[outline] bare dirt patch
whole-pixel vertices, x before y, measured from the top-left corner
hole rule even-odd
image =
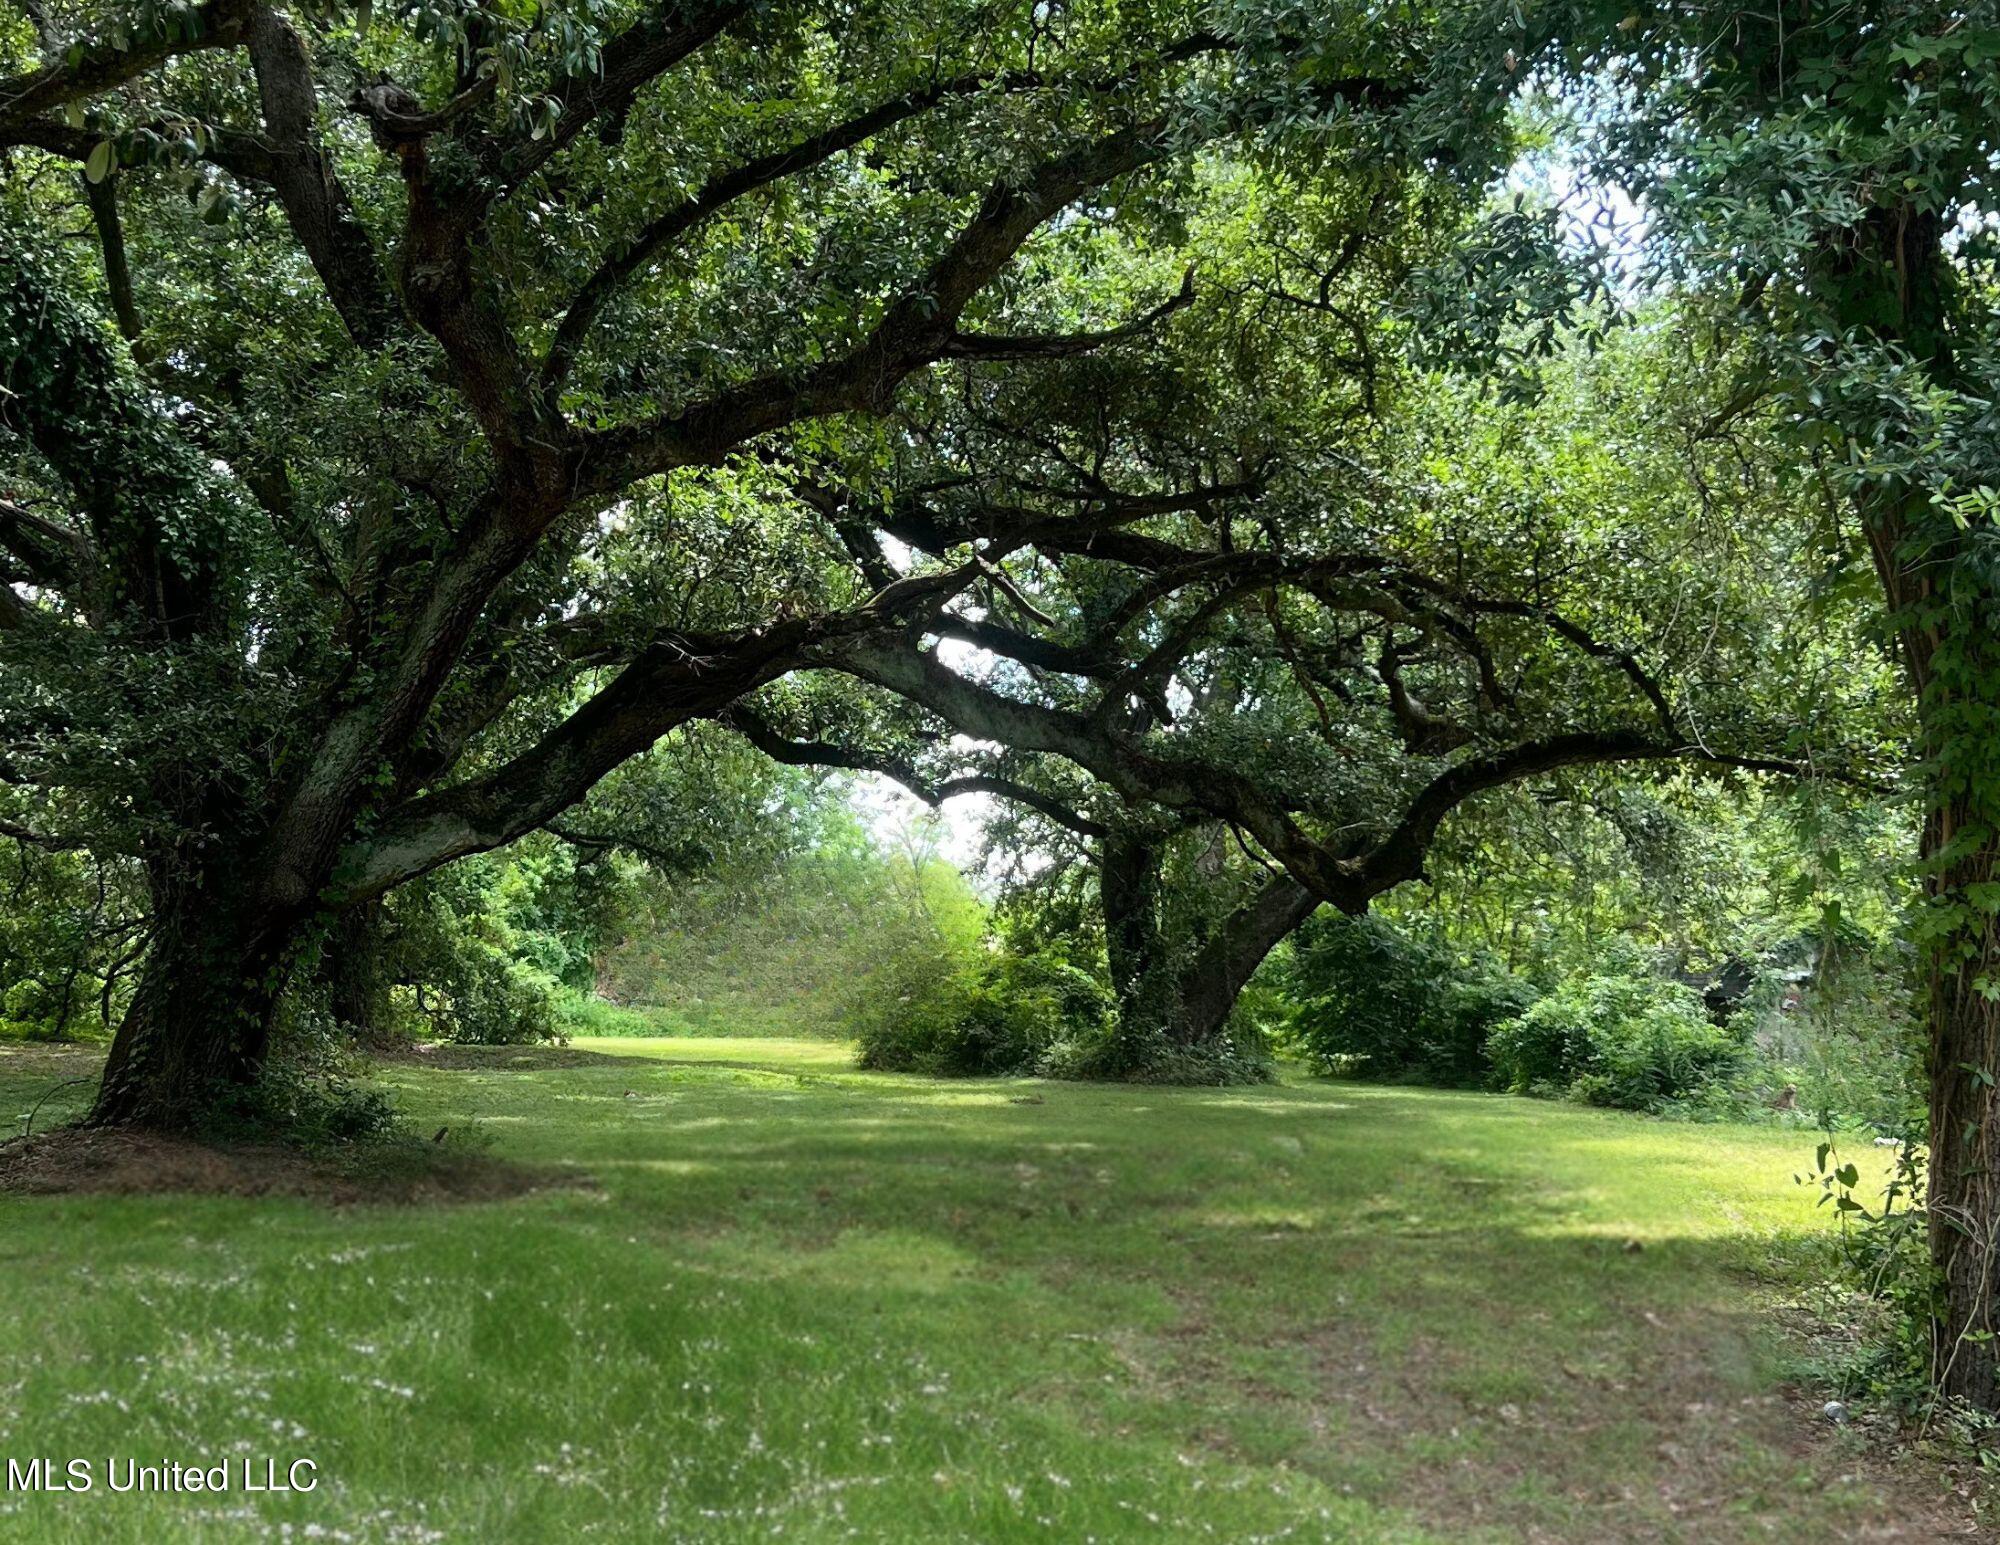
[[[1118,1354],[1151,1388],[1185,1403],[1193,1419],[1188,1441],[1233,1456],[1241,1452],[1230,1423],[1199,1418],[1204,1399],[1223,1388],[1251,1406],[1285,1412],[1328,1449],[1335,1470],[1366,1449],[1386,1457],[1413,1444],[1438,1457],[1422,1464],[1389,1464],[1376,1501],[1401,1506],[1443,1533],[1488,1534],[1547,1545],[1584,1538],[1607,1545],[1651,1545],[1662,1540],[1726,1542],[1791,1539],[1785,1493],[1746,1478],[1742,1456],[1759,1450],[1789,1454],[1823,1486],[1837,1485],[1855,1495],[1844,1539],[1868,1542],[1994,1538],[1979,1514],[1983,1488],[1976,1477],[1890,1441],[1872,1442],[1823,1418],[1819,1398],[1790,1387],[1737,1398],[1721,1398],[1715,1360],[1732,1356],[1726,1338],[1747,1331],[1703,1319],[1642,1316],[1659,1334],[1640,1377],[1622,1377],[1560,1361],[1551,1364],[1545,1401],[1487,1402],[1464,1393],[1465,1355],[1426,1338],[1385,1357],[1367,1335],[1337,1321],[1294,1326],[1264,1343],[1307,1379],[1276,1384],[1243,1371],[1237,1345],[1191,1301],[1187,1318],[1153,1336],[1124,1339]],[[1624,1431],[1625,1451],[1596,1448],[1591,1438]],[[1308,1448],[1297,1461],[1311,1470],[1323,1461]]]
[[[551,1189],[590,1189],[596,1183],[581,1172],[524,1166],[478,1154],[429,1145],[402,1144],[340,1156],[321,1156],[273,1145],[216,1146],[181,1138],[141,1132],[65,1128],[0,1144],[0,1193],[39,1195],[128,1195],[189,1194],[246,1197],[296,1197],[337,1205],[441,1205],[502,1200]]]

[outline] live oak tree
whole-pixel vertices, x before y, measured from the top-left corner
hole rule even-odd
[[[1380,318],[1352,264],[1340,275],[1275,272],[1279,293],[1313,299],[1270,320],[1203,297],[1144,347],[1037,374],[1031,430],[1005,379],[941,395],[929,419],[905,405],[906,439],[888,487],[809,490],[886,584],[894,571],[876,529],[939,563],[977,543],[996,555],[1033,530],[1034,562],[995,572],[913,629],[932,647],[893,651],[872,638],[830,645],[818,662],[888,689],[871,716],[847,693],[785,683],[732,710],[730,721],[779,759],[884,770],[932,801],[977,792],[1010,802],[999,839],[1050,860],[1037,885],[1086,865],[1122,1026],[1103,1071],[1235,1065],[1220,1035],[1241,989],[1271,949],[1322,903],[1353,913],[1418,875],[1445,816],[1482,791],[1596,762],[1691,763],[1723,772],[1864,776],[1896,748],[1885,675],[1852,597],[1813,600],[1814,577],[1790,557],[1827,518],[1817,491],[1788,473],[1768,419],[1735,402],[1733,359],[1703,360],[1665,328],[1630,329],[1601,355],[1560,360],[1542,402],[1516,405],[1390,364],[1392,329],[1369,323],[1356,361],[1353,318]],[[1242,275],[1212,261],[1214,294],[1227,294]],[[1245,247],[1271,279],[1272,234]],[[1366,243],[1320,239],[1311,251],[1360,254]]]
[[[1476,183],[1479,145],[1506,100],[1496,82],[1427,90],[1436,17],[1236,12],[1227,25],[1176,7],[1012,13],[886,5],[860,13],[716,4],[551,9],[530,18],[474,6],[288,13],[248,0],[184,7],[30,7],[6,34],[13,70],[0,84],[7,231],[0,239],[0,414],[12,471],[1,513],[4,771],[42,832],[77,831],[144,870],[151,923],[143,975],[113,1045],[93,1119],[186,1124],[222,1086],[255,1082],[300,947],[341,913],[455,858],[503,844],[559,815],[620,761],[837,644],[873,675],[927,671],[900,625],[998,560],[975,556],[871,590],[828,562],[809,507],[770,508],[790,449],[837,443],[930,368],[1065,357],[1121,336],[1148,310],[1110,312],[1083,282],[1038,305],[1035,254],[1116,222],[1171,245],[1179,177],[1208,146],[1310,143],[1318,164],[1457,165]],[[1025,322],[1039,311],[1073,316],[1054,333]],[[56,235],[89,232],[96,261]]]
[[[144,970],[110,1056],[94,1119],[181,1125],[262,1070],[276,1008],[303,955],[399,884],[557,821],[614,769],[681,724],[726,716],[790,757],[792,736],[743,699],[802,670],[860,681],[961,731],[1087,773],[1126,890],[1118,970],[1148,1026],[1184,1036],[1215,1020],[1182,956],[1148,943],[1150,829],[1231,828],[1266,878],[1210,935],[1231,980],[1312,904],[1354,908],[1416,874],[1444,816],[1480,790],[1590,760],[1767,756],[1698,724],[1620,624],[1604,631],[1423,541],[1400,546],[1352,519],[1365,476],[1323,440],[1328,410],[1373,415],[1378,314],[1409,274],[1409,251],[1353,266],[1378,226],[1421,254],[1504,160],[1516,67],[1476,13],[1128,12],[698,7],[510,13],[473,8],[292,15],[241,0],[113,18],[36,6],[10,36],[19,67],[0,87],[8,231],[0,240],[0,415],[11,479],[0,513],[1,770],[33,831],[137,864],[151,902]],[[1253,354],[1259,412],[1235,423],[1204,399],[1197,438],[1089,419],[1090,361],[1175,330],[1216,349],[1250,308],[1311,320],[1318,356]],[[1332,207],[1265,276],[1191,239],[1231,161],[1257,170],[1268,201]],[[1505,278],[1493,319],[1446,323],[1447,340],[1503,353],[1553,319],[1505,240],[1473,246],[1460,273]],[[951,638],[1036,675],[1032,684],[954,669],[935,642]],[[1394,753],[1363,779],[1332,777],[1353,733]],[[1043,777],[989,775],[1061,818]],[[1155,382],[1151,422],[1202,395]],[[1276,444],[1250,432],[1302,382]]]

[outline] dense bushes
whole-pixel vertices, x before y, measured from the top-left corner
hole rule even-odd
[[[560,1039],[563,1031],[559,1008],[566,996],[561,982],[531,961],[516,958],[506,946],[474,937],[440,960],[430,980],[411,991],[411,1001],[425,1019],[429,1032],[445,1040],[465,1044],[512,1045]]]
[[[1463,1087],[1484,1086],[1491,1078],[1486,1044],[1496,1026],[1527,1009],[1536,996],[1528,984],[1483,962],[1463,966],[1444,950],[1415,938],[1375,915],[1351,918],[1334,914],[1310,922],[1297,938],[1284,986],[1293,1006],[1288,1031],[1295,1048],[1318,1070]]]
[[[1077,1045],[1094,1043],[1105,1031],[1111,1005],[1108,992],[1093,976],[1058,960],[999,951],[969,967],[939,973],[934,963],[911,958],[855,1022],[861,1067],[951,1076],[1016,1074],[1040,1071],[1052,1056],[1060,1062]]]
[[[594,947],[621,910],[633,883],[632,866],[609,855],[581,857],[568,845],[537,836],[505,852],[471,858],[405,888],[394,897],[368,937],[347,945],[367,952],[388,989],[373,1011],[381,1023],[357,1028],[379,1040],[420,1037],[479,1044],[520,1044],[561,1038],[565,1030],[565,1006],[592,985]]]
[[[1498,1083],[1517,1092],[1563,1093],[1590,1103],[1632,1109],[1655,1109],[1664,1102],[1688,1100],[1733,1071],[1743,1059],[1743,1047],[1733,1035],[1707,1018],[1699,999],[1683,985],[1636,972],[1571,978],[1518,1015],[1495,1026],[1486,1047]]]
[[[961,872],[928,847],[929,828],[913,830],[897,848],[885,848],[850,812],[836,805],[813,813],[814,843],[759,874],[724,876],[653,892],[623,941],[598,958],[597,982],[610,998],[640,1011],[609,1010],[643,1033],[828,1034],[854,1038],[864,1068],[971,1076],[1037,1071],[1054,1049],[1100,1038],[1109,1017],[1109,996],[1098,979],[1049,948],[1013,948],[994,939],[988,910]],[[599,1012],[580,1028],[595,1034],[628,1028]]]
[[[1284,978],[1293,1006],[1288,1032],[1293,1047],[1322,1072],[1557,1095],[1628,1109],[1655,1110],[1724,1089],[1747,1058],[1742,1040],[1707,1017],[1696,994],[1632,959],[1612,957],[1598,974],[1569,976],[1543,997],[1531,984],[1481,957],[1467,962],[1379,917],[1320,919],[1300,933]]]

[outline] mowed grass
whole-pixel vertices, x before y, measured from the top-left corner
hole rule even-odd
[[[812,1040],[616,1039],[553,1053],[496,1051],[469,1069],[389,1065],[379,1075],[422,1129],[478,1134],[496,1155],[587,1172],[596,1185],[462,1207],[339,1209],[298,1200],[83,1196],[0,1198],[0,1456],[198,1461],[311,1458],[321,1484],[305,1496],[1,1495],[0,1538],[11,1540],[1101,1540],[1854,1539],[1876,1531],[1922,1536],[1923,1483],[1886,1483],[1807,1406],[1783,1397],[1770,1315],[1748,1273],[1824,1218],[1791,1178],[1812,1146],[1806,1134],[1668,1124],[1531,1100],[1319,1083],[1230,1091],[923,1080],[852,1072],[846,1047]],[[57,1065],[46,1053],[0,1054],[1,1111],[25,1110]]]

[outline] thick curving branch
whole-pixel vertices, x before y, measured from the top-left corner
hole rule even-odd
[[[689,0],[666,6],[608,41],[601,50],[597,69],[571,77],[550,92],[564,103],[553,129],[543,137],[517,141],[505,149],[498,180],[501,196],[515,189],[591,127],[622,117],[643,89],[750,14],[753,7],[738,0]]]
[[[233,47],[242,41],[252,8],[252,0],[209,0],[191,10],[167,10],[153,31],[122,44],[103,42],[78,44],[69,55],[28,72],[0,80],[0,144],[24,143],[19,134],[42,115],[72,103],[90,100],[139,78],[174,57],[199,51]]]
[[[1721,752],[1684,739],[1622,729],[1578,732],[1537,739],[1460,761],[1424,783],[1381,837],[1330,847],[1307,833],[1286,801],[1234,768],[1149,750],[1104,719],[1018,701],[950,670],[908,636],[880,632],[838,639],[806,651],[812,664],[869,680],[936,714],[960,733],[1067,758],[1132,803],[1220,819],[1249,833],[1315,899],[1358,913],[1375,896],[1419,875],[1444,818],[1477,793],[1571,767],[1618,762],[1680,760],[1793,777],[1813,777],[1814,769],[1790,760]]]
[[[1114,328],[1061,334],[1026,334],[1004,335],[961,331],[953,334],[945,352],[946,358],[991,361],[1073,357],[1146,335],[1161,321],[1191,304],[1195,298],[1193,267],[1187,269],[1181,287],[1172,297],[1127,323]]]
[[[90,538],[75,528],[47,518],[12,500],[0,498],[0,549],[15,561],[21,577],[41,587],[72,594],[86,586],[99,560]]]
[[[1356,902],[1359,872],[1351,860],[1314,843],[1282,801],[1237,770],[1150,751],[1092,717],[1015,700],[951,671],[909,637],[878,632],[833,640],[808,651],[809,663],[866,679],[936,714],[957,731],[1019,750],[1052,753],[1074,762],[1128,801],[1154,805],[1179,814],[1203,814],[1241,825],[1302,881],[1328,900]]]
[[[683,723],[718,716],[739,698],[792,669],[813,625],[802,621],[730,635],[682,635],[650,645],[578,711],[532,747],[483,777],[420,797],[386,814],[371,833],[345,849],[325,900],[338,906],[368,899],[459,857],[499,847],[548,823],[584,797],[603,777]]]
[[[1164,120],[1151,119],[1044,162],[1017,185],[1003,180],[988,191],[977,212],[915,287],[893,302],[860,345],[821,365],[766,373],[724,391],[697,405],[641,423],[580,436],[574,461],[579,491],[611,495],[642,478],[682,466],[715,464],[749,439],[803,419],[845,412],[885,412],[903,379],[946,356],[964,311],[1037,230],[1086,192],[1159,160],[1169,148]]]
[[[352,338],[365,348],[380,347],[401,324],[400,309],[372,241],[321,145],[317,128],[318,103],[310,56],[294,26],[266,4],[255,4],[249,12],[246,39],[258,87],[268,158],[263,170],[295,236]]]
[[[887,753],[822,741],[802,741],[787,738],[753,709],[741,704],[720,715],[720,722],[737,732],[768,757],[785,765],[867,771],[887,776],[933,809],[962,794],[988,794],[1021,804],[1082,836],[1103,837],[1109,829],[1053,796],[1013,779],[990,774],[970,774],[937,781],[926,779],[910,762]]]
[[[714,213],[754,191],[818,165],[900,123],[928,111],[953,95],[976,89],[983,82],[977,76],[896,97],[777,151],[712,176],[698,191],[655,216],[640,232],[598,267],[570,301],[540,366],[544,389],[556,391],[567,378],[599,315],[620,288]]]

